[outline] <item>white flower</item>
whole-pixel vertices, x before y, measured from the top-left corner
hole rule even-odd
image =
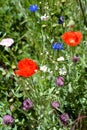
[[[60,56],[62,57],[57,58],[57,61],[64,61],[64,57]]]
[[[10,47],[14,42],[14,40],[10,38],[7,38],[3,39],[0,43],[0,45],[7,47]]]
[[[49,16],[48,17],[45,13],[42,17],[41,15],[41,20],[46,21],[48,20]]]
[[[47,72],[47,68],[48,69],[46,65],[42,65],[44,66],[40,66],[40,70],[44,72],[44,73]]]
[[[59,70],[59,74],[62,75],[66,75],[67,72],[65,68],[60,68]]]
[[[44,72],[45,74],[45,72],[52,73],[50,69],[51,68],[49,68],[45,65],[41,66],[40,65],[40,70]]]

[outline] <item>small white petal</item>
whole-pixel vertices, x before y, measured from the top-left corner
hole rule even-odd
[[[59,74],[62,75],[66,75],[67,72],[65,68],[60,68],[59,70]]]
[[[64,57],[60,56],[62,57],[57,58],[57,61],[64,61]]]
[[[48,17],[45,13],[44,16],[41,16],[41,20],[46,21],[48,20],[49,16]]]
[[[40,66],[40,70],[44,72],[47,72],[47,66],[45,64],[44,66]]]

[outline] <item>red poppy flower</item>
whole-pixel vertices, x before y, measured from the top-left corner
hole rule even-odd
[[[82,33],[80,32],[65,32],[62,36],[63,41],[68,45],[71,46],[77,46],[80,42],[82,39]]]
[[[32,76],[35,72],[36,74],[37,69],[38,71],[38,66],[37,65],[33,60],[26,58],[21,60],[20,60],[18,64],[18,70],[15,70],[14,74],[15,72],[15,74],[20,76],[27,77]]]

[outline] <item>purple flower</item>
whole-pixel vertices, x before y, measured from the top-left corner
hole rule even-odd
[[[9,125],[13,124],[14,120],[12,116],[8,115],[5,115],[3,118],[3,123],[7,125]]]
[[[60,76],[56,78],[56,85],[61,87],[62,86],[64,85],[64,78],[61,76]]]
[[[58,24],[63,24],[64,22],[64,17],[62,16],[61,15],[58,19]]]
[[[29,8],[30,11],[32,12],[36,12],[38,10],[38,6],[36,5],[31,5]]]
[[[72,59],[73,62],[78,62],[79,61],[79,57],[78,56],[74,56]]]
[[[31,100],[27,99],[26,98],[23,102],[23,110],[29,110],[33,108],[33,102]]]
[[[60,119],[62,123],[66,125],[68,123],[69,117],[68,113],[64,113],[60,115]]]
[[[54,50],[64,50],[63,44],[59,42],[57,42],[53,44],[52,47]]]
[[[60,107],[60,105],[58,101],[53,101],[51,105],[53,109],[54,108],[55,109]]]

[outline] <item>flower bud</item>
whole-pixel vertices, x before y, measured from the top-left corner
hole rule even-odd
[[[73,62],[78,62],[79,61],[79,57],[78,56],[74,56],[72,59]]]
[[[64,85],[64,78],[61,76],[60,76],[56,78],[56,85],[60,87]]]
[[[60,107],[60,105],[58,101],[53,101],[51,105],[53,109],[54,108],[55,109]]]
[[[66,125],[68,123],[69,117],[68,113],[64,113],[60,115],[60,119],[62,123]]]
[[[14,120],[12,116],[8,115],[5,115],[3,118],[3,123],[7,125],[9,125],[13,124]]]
[[[33,102],[31,100],[27,99],[26,98],[23,102],[23,110],[26,110],[24,111],[29,110],[33,108]]]

